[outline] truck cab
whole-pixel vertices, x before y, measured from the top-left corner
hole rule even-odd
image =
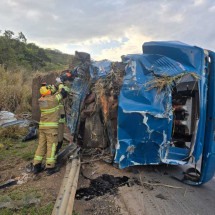
[[[168,164],[177,165],[192,164],[195,168],[189,168],[187,172],[181,180],[189,184],[198,185],[207,182],[213,177],[215,170],[215,132],[214,118],[215,98],[214,79],[215,71],[214,61],[215,53],[195,46],[191,46],[180,42],[174,42],[148,42],[143,44],[143,53],[124,56],[122,61],[126,63],[126,72],[120,93],[118,111],[118,136],[115,157],[115,161],[122,168],[133,165]],[[197,164],[200,165],[198,169]]]

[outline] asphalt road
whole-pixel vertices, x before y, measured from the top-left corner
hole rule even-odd
[[[97,197],[89,201],[81,200],[75,200],[75,211],[83,215],[137,215],[211,215],[215,214],[215,177],[209,182],[200,186],[190,186],[172,178],[173,175],[183,172],[184,168],[189,168],[189,166],[172,166],[168,165],[156,166],[139,166],[131,167],[121,170],[114,167],[101,161],[82,166],[82,171],[86,176],[90,176],[91,178],[95,178],[103,174],[108,174],[116,176],[126,176],[130,178],[130,180],[136,179],[141,183],[130,186],[123,186],[118,188],[117,194],[107,194],[103,196]],[[79,187],[86,187],[89,185],[89,181],[81,176],[79,178]]]
[[[147,167],[135,167],[134,172],[138,169],[138,174],[134,174],[143,182],[142,186],[128,187],[123,187],[120,191],[120,200],[121,208],[125,208],[122,214],[143,215],[153,215],[157,214],[162,215],[174,215],[185,215],[189,214],[202,215],[211,215],[215,214],[215,177],[209,182],[203,185],[199,186],[193,186],[187,185],[183,183],[172,178],[171,176],[177,173],[182,172],[185,167],[177,166],[155,166],[151,167],[149,166]]]

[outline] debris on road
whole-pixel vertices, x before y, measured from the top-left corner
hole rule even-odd
[[[76,196],[74,197],[78,200],[82,199],[83,198],[87,201],[92,199],[95,197],[105,195],[106,193],[113,194],[117,192],[117,188],[121,186],[128,185],[129,185],[129,178],[125,176],[121,177],[115,177],[112,175],[104,174],[94,179],[90,179],[86,177],[84,177],[90,180],[90,186],[86,188],[81,188],[76,191]]]
[[[17,180],[14,179],[10,179],[5,182],[1,184],[0,185],[0,189],[3,189],[17,184]]]

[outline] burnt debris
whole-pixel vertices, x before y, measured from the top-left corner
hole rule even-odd
[[[91,179],[90,186],[86,188],[81,188],[76,191],[76,193],[75,198],[78,200],[83,199],[87,201],[92,199],[98,196],[102,196],[108,193],[111,194],[116,194],[118,190],[117,188],[125,185],[129,186],[129,182],[128,184],[129,179],[127,176],[119,177],[114,177],[113,175],[103,174],[95,179]]]

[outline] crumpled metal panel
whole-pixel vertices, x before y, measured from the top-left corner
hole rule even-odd
[[[181,42],[175,41],[163,41],[159,42],[148,42],[143,44],[143,54],[157,54],[165,56],[177,61],[181,67],[185,70],[188,68],[194,72],[200,77],[199,86],[199,92],[200,110],[200,114],[195,145],[192,155],[196,163],[200,158],[203,150],[204,142],[205,131],[206,119],[207,98],[208,80],[208,75],[205,71],[205,67],[204,58],[205,58],[203,49],[195,46],[191,46],[187,44]]]
[[[146,83],[154,79],[154,74],[164,74],[170,76],[174,76],[185,71],[190,72],[195,72],[193,68],[169,58],[161,55],[126,55],[122,61],[127,62],[126,73],[120,95],[119,99],[118,118],[118,142],[115,155],[115,162],[118,163],[120,168],[123,168],[134,165],[158,164],[162,163],[177,164],[184,164],[187,162],[182,161],[190,152],[186,149],[175,149],[169,153],[173,119],[172,110],[172,102],[171,89],[168,88],[163,91],[159,92],[155,88],[148,90]]]
[[[67,117],[67,123],[71,133],[73,136],[76,132],[81,110],[80,112],[81,105],[88,91],[89,85],[89,81],[87,71],[82,70],[81,68],[77,68],[78,70],[78,76],[72,81],[71,86],[71,91],[73,95],[73,99],[71,107],[71,114],[68,114]]]
[[[95,80],[96,80],[103,77],[107,76],[110,72],[112,68],[111,67],[112,62],[108,60],[102,60],[100,61],[96,61],[92,62],[90,69],[90,74],[92,79]]]
[[[105,60],[101,60],[103,61],[96,61],[92,62],[89,68],[89,71],[81,68],[82,67],[76,67],[76,69],[77,77],[72,81],[71,86],[71,91],[73,95],[73,101],[71,107],[71,114],[67,115],[67,123],[71,133],[73,136],[76,132],[79,121],[80,114],[80,110],[82,103],[83,103],[86,96],[89,91],[89,88],[92,82],[102,77],[105,77],[111,70],[111,61]]]
[[[213,177],[215,173],[215,92],[215,53],[211,52],[210,51],[211,64],[209,68],[210,69],[208,90],[209,88],[208,97],[209,97],[207,109],[207,113],[206,134],[204,138],[204,146],[202,159],[201,172],[201,176],[200,180],[197,184],[201,184],[206,182],[213,178]]]

